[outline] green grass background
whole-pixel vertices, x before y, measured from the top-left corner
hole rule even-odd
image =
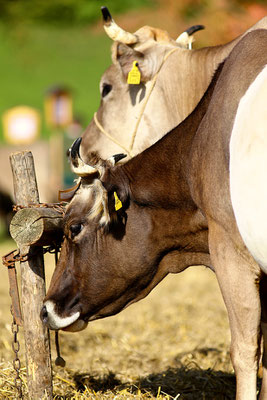
[[[110,51],[111,41],[104,33],[100,35],[94,34],[87,27],[53,27],[26,25],[15,25],[10,27],[2,24],[0,28],[0,110],[1,120],[3,112],[11,107],[22,105],[34,107],[41,111],[43,118],[44,98],[46,90],[50,87],[56,85],[65,85],[73,92],[74,114],[82,117],[82,126],[86,126],[90,120],[100,101],[99,88],[99,81],[102,74],[110,63]],[[49,132],[42,117],[42,135],[46,136]],[[3,140],[2,121],[1,122],[0,139]]]
[[[46,137],[49,133],[44,121],[44,95],[48,88],[61,85],[70,89],[73,93],[74,117],[78,116],[81,120],[84,129],[98,107],[100,99],[99,90],[99,81],[102,74],[110,63],[110,49],[112,42],[102,30],[98,34],[92,29],[94,23],[102,21],[101,6],[106,5],[115,18],[120,14],[135,9],[141,10],[145,7],[156,7],[156,0],[107,0],[103,3],[99,0],[55,0],[51,2],[44,0],[18,0],[14,1],[0,1],[0,141],[3,145],[3,135],[2,118],[3,112],[12,107],[20,105],[25,105],[37,108],[42,113],[42,125],[41,130],[42,136]]]

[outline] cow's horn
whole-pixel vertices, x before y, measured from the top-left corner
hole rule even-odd
[[[187,32],[190,37],[192,35],[196,32],[200,30],[206,29],[205,28],[205,26],[203,25],[195,25],[190,27],[184,32]]]
[[[61,202],[69,202],[74,196],[77,190],[79,189],[80,185],[80,179],[77,184],[75,186],[68,189],[63,190],[59,190],[58,195],[58,200]]]
[[[72,170],[75,174],[81,177],[83,177],[91,175],[98,173],[98,169],[86,163],[81,159],[79,151],[82,138],[80,137],[76,139],[72,146],[70,150],[70,158]]]
[[[107,160],[111,162],[113,166],[117,163],[122,159],[128,156],[126,155],[128,154],[118,153],[120,154],[116,154],[109,158],[109,159]]]
[[[196,32],[206,28],[202,25],[195,25],[190,27],[181,34],[180,34],[176,40],[177,43],[182,47],[191,49],[192,47],[192,43],[194,40],[193,36],[192,35]]]
[[[117,41],[121,42],[125,44],[134,44],[138,42],[138,37],[135,35],[131,33],[124,30],[117,25],[113,19],[107,7],[101,7],[101,9],[103,17],[104,28],[107,34],[113,41]]]

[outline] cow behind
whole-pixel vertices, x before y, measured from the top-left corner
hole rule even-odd
[[[259,179],[249,182],[237,180],[243,167],[252,166],[256,178],[258,173],[262,179],[267,168],[265,156],[257,163],[258,137],[266,155],[267,151],[266,133],[267,125],[265,109],[267,100],[267,72],[267,30],[260,30],[249,34],[238,44],[224,64],[220,66],[207,92],[193,113],[176,128],[153,146],[124,165],[112,168],[111,161],[90,166],[90,175],[85,176],[85,168],[76,148],[72,153],[74,166],[79,161],[83,176],[80,181],[80,186],[68,208],[65,218],[65,238],[60,259],[53,276],[41,315],[51,329],[83,330],[87,322],[114,314],[147,295],[168,273],[177,273],[192,265],[205,264],[215,271],[228,312],[231,332],[231,356],[237,378],[237,399],[256,400],[256,380],[260,349],[259,345],[261,332],[264,338],[262,400],[267,397],[266,387],[267,299],[266,294],[265,255],[255,247],[245,246],[246,234],[252,239],[252,245],[259,243],[260,250],[266,246],[266,196],[261,197],[261,220],[254,221],[254,207],[245,199],[241,208],[239,204],[243,192],[250,183],[257,192]],[[242,215],[244,204],[248,206],[246,212],[260,231],[265,233],[264,242],[257,240],[257,230],[248,231],[246,226],[239,228],[238,216]],[[91,215],[90,211],[99,198],[102,202],[99,215]],[[243,146],[249,157],[239,158],[239,148],[234,141]],[[233,192],[237,182],[241,190],[239,199]],[[241,119],[250,113],[244,127]],[[105,212],[108,216],[103,227]],[[260,123],[259,128],[255,128],[255,122]],[[248,104],[249,109],[244,109],[244,104]],[[252,107],[254,99],[257,107]],[[122,204],[114,202],[118,198]]]
[[[108,17],[104,22],[104,26],[108,34],[114,41],[112,48],[112,64],[103,75],[100,82],[101,103],[93,119],[83,134],[83,139],[81,147],[81,154],[85,160],[87,155],[92,152],[96,152],[105,159],[116,153],[124,152],[129,156],[136,155],[154,143],[191,113],[205,92],[217,67],[227,56],[243,35],[229,43],[222,45],[193,50],[181,48],[182,43],[171,38],[167,32],[152,27],[144,26],[133,34],[125,31],[118,27],[112,19]],[[134,61],[138,61],[138,67],[141,73],[141,81],[139,85],[129,85],[126,80]],[[267,16],[249,29],[267,28]],[[112,29],[115,24],[116,30]]]

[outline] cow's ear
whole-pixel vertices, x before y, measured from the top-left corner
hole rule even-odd
[[[94,185],[95,200],[93,205],[90,211],[89,218],[94,219],[92,218],[99,217],[99,226],[109,231],[110,226],[123,221],[123,217],[125,214],[126,202],[118,192],[118,189],[112,188],[108,191],[101,183],[101,181],[96,181]]]
[[[117,224],[124,224],[126,212],[124,211],[127,209],[128,203],[127,196],[117,189],[117,190],[114,189],[108,193],[108,202],[109,226],[113,225],[114,226]]]
[[[130,71],[132,70],[134,62],[137,62],[139,70],[141,74],[141,82],[146,82],[152,78],[151,70],[150,70],[148,61],[143,52],[135,50],[130,46],[119,42],[115,42],[113,46],[112,53],[112,58],[114,63],[118,63],[120,65],[123,75],[126,80]]]
[[[126,186],[117,182],[110,174],[110,169],[108,169],[104,175],[102,180],[101,185],[103,189],[102,194],[102,206],[103,212],[102,217],[100,221],[100,225],[104,226],[108,226],[117,222],[121,221],[129,204],[129,194],[127,190],[127,184]]]

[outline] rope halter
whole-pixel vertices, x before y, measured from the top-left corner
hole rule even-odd
[[[117,145],[123,149],[130,157],[131,158],[134,156],[133,151],[133,149],[138,129],[143,115],[147,104],[150,97],[154,88],[159,74],[165,62],[171,54],[175,52],[178,48],[173,48],[165,55],[158,71],[154,76],[151,82],[151,85],[145,98],[138,118],[135,127],[131,136],[131,140],[129,148],[128,148],[124,146],[108,132],[104,128],[99,121],[97,117],[97,112],[94,113],[94,121],[99,130],[110,140]]]

